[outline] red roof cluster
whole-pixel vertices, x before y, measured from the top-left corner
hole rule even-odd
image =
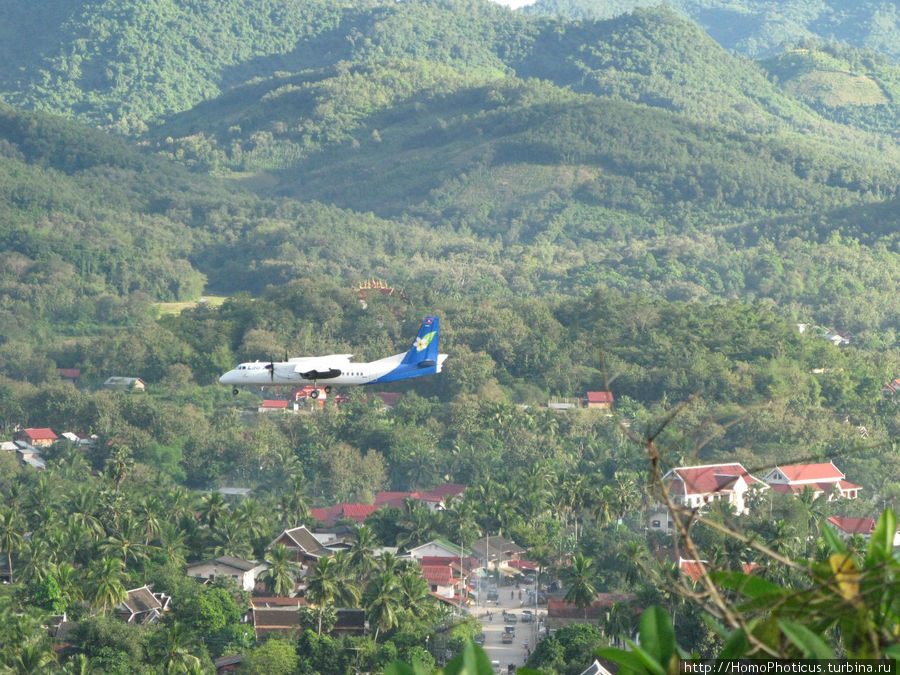
[[[331,507],[325,508],[311,508],[310,512],[312,516],[327,526],[331,526],[340,519],[347,518],[355,521],[361,523],[372,513],[378,509],[379,506],[356,503],[340,503]]]

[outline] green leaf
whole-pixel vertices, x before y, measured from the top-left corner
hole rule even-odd
[[[671,659],[677,652],[677,648],[671,619],[666,611],[657,606],[650,606],[642,613],[639,624],[640,645],[665,671]]]
[[[801,624],[787,620],[779,620],[778,623],[780,629],[789,640],[793,644],[801,650],[804,658],[835,659],[835,654],[831,647],[819,636]]]
[[[785,589],[757,575],[740,572],[712,571],[709,576],[715,583],[725,588],[738,591],[747,597],[753,599],[764,597],[780,596],[786,593]]]
[[[417,675],[410,665],[400,661],[394,661],[385,668],[384,675]]]
[[[743,629],[735,629],[730,633],[726,639],[723,647],[718,656],[719,659],[736,659],[744,657],[749,652],[750,646],[746,633]]]
[[[466,645],[463,652],[449,662],[445,667],[443,671],[445,675],[493,675],[493,669],[491,665],[489,657],[482,647],[470,641]]]
[[[632,649],[632,651],[614,648],[604,648],[597,651],[596,655],[619,665],[630,672],[644,674],[649,673],[653,675],[665,675],[665,670],[661,664],[657,663],[643,650],[630,641],[626,640],[626,642]]]
[[[834,553],[842,553],[846,554],[848,551],[845,543],[836,533],[832,527],[826,525],[826,526],[822,528],[822,535],[826,542]]]
[[[897,528],[897,519],[892,509],[888,508],[883,511],[877,523],[874,531],[870,539],[866,560],[866,566],[869,567],[876,565],[890,558],[893,551],[893,541]]]

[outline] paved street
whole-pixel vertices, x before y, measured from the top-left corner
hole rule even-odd
[[[521,623],[522,610],[529,609],[535,613],[534,605],[523,605],[519,597],[519,590],[513,588],[511,597],[510,587],[500,587],[498,602],[491,602],[473,607],[472,612],[484,625],[485,640],[484,647],[492,661],[500,664],[498,672],[506,673],[508,664],[523,666],[527,658],[526,643],[532,650],[536,642],[538,629],[538,616],[543,617],[546,613],[545,607],[540,609],[532,623]],[[504,609],[515,613],[520,620],[515,624],[516,634],[513,644],[502,644],[501,638],[505,629],[502,614]],[[521,590],[523,601],[527,596],[527,590],[524,586]],[[492,618],[487,615],[491,612]]]

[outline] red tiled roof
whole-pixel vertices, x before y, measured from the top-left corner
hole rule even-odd
[[[610,403],[614,402],[614,398],[612,392],[608,391],[587,391],[587,401],[590,403]]]
[[[827,519],[829,523],[833,524],[839,529],[848,534],[855,534],[870,535],[874,530],[876,523],[875,519],[869,518],[860,518],[850,517],[832,516]]]
[[[438,499],[442,499],[448,496],[455,497],[463,493],[468,487],[462,484],[446,483],[436,487],[427,493],[426,494],[430,497],[437,497]]]
[[[403,500],[414,495],[414,493],[410,492],[379,491],[376,495],[375,500],[375,504],[379,506],[386,505],[399,507],[403,505]]]
[[[58,436],[49,428],[28,428],[23,430],[22,434],[33,440],[57,440]]]
[[[288,404],[288,400],[264,400],[261,407],[270,408],[287,408]]]
[[[448,585],[452,584],[452,571],[449,566],[437,565],[422,565],[422,575],[429,584]]]
[[[318,520],[327,525],[332,525],[338,520],[342,518],[349,518],[357,522],[362,523],[368,516],[379,508],[380,506],[355,503],[340,503],[327,508],[314,508],[310,509],[311,515]]]
[[[669,472],[669,478],[673,479],[672,484],[679,490],[683,484],[685,493],[690,494],[701,494],[730,491],[738,477],[742,477],[748,485],[762,482],[747,472],[745,468],[739,463],[732,464],[721,464],[692,467],[676,468]]]
[[[74,368],[58,368],[57,372],[61,377],[69,379],[78,379],[80,376],[80,369]]]
[[[791,482],[818,482],[822,481],[833,482],[844,478],[844,475],[831,461],[823,463],[801,464],[775,467],[788,478]]]

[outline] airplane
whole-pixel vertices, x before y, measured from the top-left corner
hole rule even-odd
[[[220,384],[233,385],[232,393],[236,395],[240,386],[294,386],[313,385],[312,398],[319,398],[318,380],[326,380],[330,383],[323,389],[330,394],[331,385],[361,385],[388,382],[439,373],[447,355],[438,353],[439,333],[439,318],[434,316],[427,316],[424,320],[409,351],[370,362],[354,363],[350,361],[352,354],[333,354],[324,356],[291,358],[281,362],[245,362],[219,377]]]

